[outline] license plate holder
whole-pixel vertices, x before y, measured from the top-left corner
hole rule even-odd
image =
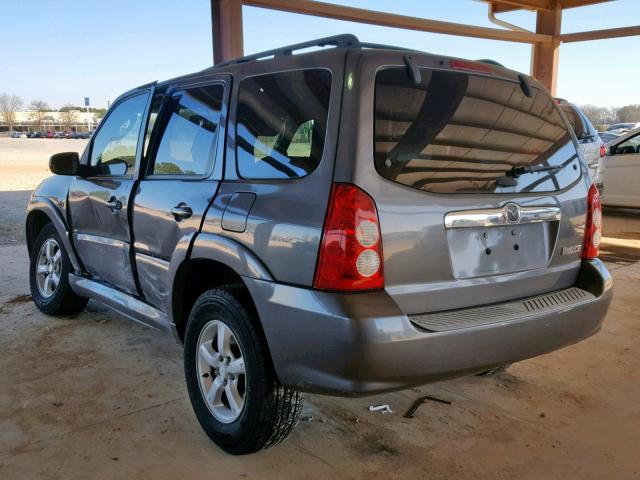
[[[454,276],[459,279],[495,275],[544,268],[548,263],[551,251],[549,239],[550,233],[548,223],[541,222],[532,224],[491,227],[479,227],[451,229],[447,231],[447,238],[452,268]]]

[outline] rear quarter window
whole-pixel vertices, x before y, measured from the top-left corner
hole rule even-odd
[[[331,86],[331,72],[325,69],[308,69],[267,74],[246,78],[241,81],[239,87],[236,121],[237,143],[236,147],[238,172],[241,177],[247,179],[285,179],[300,178],[312,172],[320,163],[324,146]]]
[[[386,68],[377,73],[375,90],[374,161],[378,173],[388,179],[423,191],[439,193],[488,193],[549,192],[563,189],[578,179],[581,173],[578,154],[570,134],[555,104],[546,92],[532,86],[530,97],[526,96],[518,83],[503,79],[452,71],[421,69],[422,83],[414,84],[404,68]]]

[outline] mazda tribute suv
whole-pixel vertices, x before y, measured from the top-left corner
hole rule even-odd
[[[225,451],[239,455],[275,445],[288,435],[300,416],[303,391],[345,396],[391,391],[454,377],[498,371],[509,364],[572,344],[598,332],[611,300],[612,279],[598,256],[602,218],[599,193],[590,178],[574,132],[547,91],[533,78],[496,65],[359,42],[353,35],[341,35],[249,56],[168,81],[145,84],[122,95],[112,105],[82,154],[60,152],[49,159],[53,174],[31,194],[26,225],[30,262],[30,284],[34,304],[48,315],[79,313],[91,298],[157,330],[171,332],[183,343],[186,386],[197,418],[207,435]]]

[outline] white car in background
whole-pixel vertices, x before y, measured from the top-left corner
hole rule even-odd
[[[607,154],[605,158],[604,193],[602,200],[603,204],[609,206],[640,208],[640,127],[630,131],[607,144]]]
[[[599,132],[599,136],[605,144],[607,144],[618,138],[623,134],[619,133],[615,133],[607,131],[603,132]]]
[[[614,133],[618,134],[622,134],[640,127],[640,122],[628,122],[624,123],[620,123],[612,124],[608,126],[606,132]]]
[[[575,105],[563,99],[557,98],[556,101],[561,110],[565,115],[573,129],[588,167],[590,175],[594,184],[598,187],[599,191],[602,192],[603,186],[603,174],[605,166],[603,160],[606,153],[605,145],[594,126],[580,109]]]

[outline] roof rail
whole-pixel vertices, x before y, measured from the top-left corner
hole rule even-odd
[[[391,45],[366,42],[361,42],[360,45],[361,48],[375,49],[394,50],[402,51],[421,52],[418,50],[403,47]]]
[[[334,46],[338,48],[360,48],[361,45],[359,40],[354,34],[340,34],[342,35],[331,36],[291,45],[246,56],[224,62],[214,65],[216,67],[243,63],[273,56],[290,55],[296,50],[314,47]]]

